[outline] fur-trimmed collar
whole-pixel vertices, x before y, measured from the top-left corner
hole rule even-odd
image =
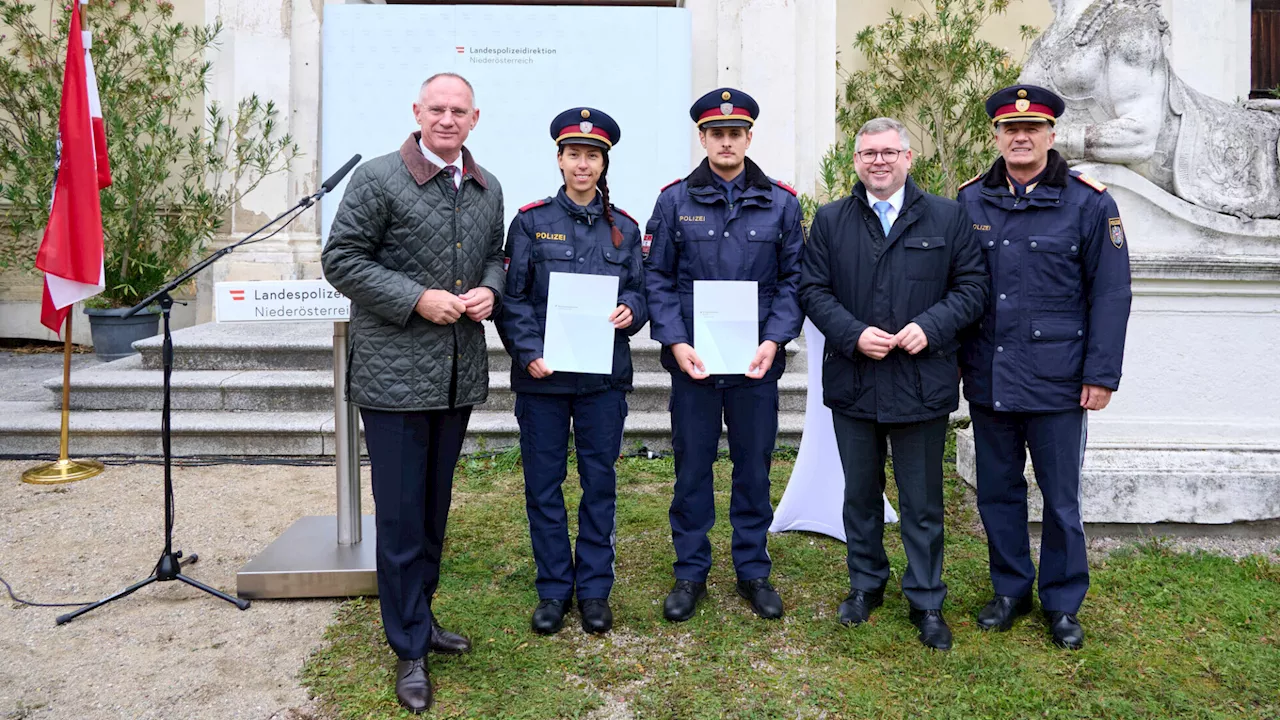
[[[1045,172],[1038,184],[1062,188],[1066,187],[1069,176],[1069,165],[1056,150],[1049,149]],[[983,178],[982,182],[985,187],[992,188],[1009,188],[1009,181],[1006,163],[1003,157],[999,157]]]
[[[745,158],[745,175],[744,180],[747,188],[754,187],[768,191],[772,186],[772,182],[750,158]],[[698,166],[686,179],[687,184],[692,188],[706,186],[713,186],[716,182],[716,177],[710,168],[708,159],[704,159]]]

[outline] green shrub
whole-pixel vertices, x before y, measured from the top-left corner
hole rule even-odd
[[[200,113],[211,69],[205,53],[216,46],[222,25],[190,26],[173,20],[174,3],[139,0],[95,0],[81,9],[85,27],[93,33],[92,55],[102,102],[113,184],[101,192],[107,289],[91,302],[103,306],[128,306],[151,293],[193,260],[216,234],[237,203],[267,177],[286,170],[299,152],[291,137],[280,129],[277,107],[252,95],[240,101],[232,113],[212,103]],[[0,269],[30,269],[48,216],[53,179],[70,3],[57,2],[47,17],[36,17],[35,6],[15,0],[0,0],[0,21],[8,28],[0,40],[0,225]]]

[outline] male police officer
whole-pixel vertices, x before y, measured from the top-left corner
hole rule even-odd
[[[978,614],[983,629],[1004,631],[1032,608],[1031,589],[1037,573],[1030,557],[1027,517],[1027,484],[1023,474],[1028,448],[1044,501],[1039,586],[1041,604],[1055,644],[1074,650],[1083,646],[1083,632],[1076,615],[1089,586],[1086,547],[1080,508],[1080,483],[1087,422],[1085,410],[1103,410],[1118,386],[1131,297],[1128,253],[1118,208],[1104,186],[1072,170],[1053,148],[1055,119],[1064,111],[1064,101],[1048,89],[1023,84],[996,92],[987,102],[1001,156],[989,171],[961,187],[959,199],[969,212],[988,263],[991,287],[987,312],[965,342],[962,360],[965,394],[970,404],[976,450],[978,507],[988,536],[990,569],[995,596]]]
[[[689,619],[704,595],[712,557],[708,533],[714,522],[713,469],[724,419],[733,466],[730,519],[733,526],[732,553],[738,581],[737,589],[761,618],[776,619],[783,615],[783,603],[768,581],[772,564],[765,545],[772,514],[769,492],[769,471],[778,425],[778,378],[785,369],[785,345],[799,334],[802,318],[797,296],[803,240],[802,215],[794,190],[768,178],[746,155],[759,109],[756,101],[740,90],[721,88],[704,95],[689,109],[708,157],[687,177],[665,187],[645,230],[652,247],[645,264],[652,337],[663,345],[662,364],[672,374],[671,410],[676,480],[670,516],[675,554],[675,584],[664,604],[664,617],[675,622]],[[693,282],[697,280],[734,280],[758,282],[759,348],[745,376],[708,375],[693,345]]]

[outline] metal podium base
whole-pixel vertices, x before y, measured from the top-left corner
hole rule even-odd
[[[374,515],[363,515],[361,524],[363,540],[353,545],[336,544],[337,522],[336,516],[306,516],[299,519],[255,558],[237,572],[237,595],[243,598],[305,598],[374,596],[378,595],[376,579],[376,533]]]

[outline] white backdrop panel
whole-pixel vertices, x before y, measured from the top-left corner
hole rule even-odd
[[[357,152],[366,160],[397,150],[409,133],[417,128],[411,108],[423,79],[438,72],[458,72],[474,84],[481,118],[466,143],[478,162],[494,173],[503,186],[507,224],[520,206],[554,193],[561,183],[549,130],[551,119],[562,110],[583,104],[607,111],[622,127],[621,143],[611,152],[610,189],[612,201],[645,224],[661,187],[690,171],[691,36],[689,11],[675,8],[326,5],[323,32],[321,175],[325,178]],[[326,239],[346,182],[322,202],[322,237]]]

